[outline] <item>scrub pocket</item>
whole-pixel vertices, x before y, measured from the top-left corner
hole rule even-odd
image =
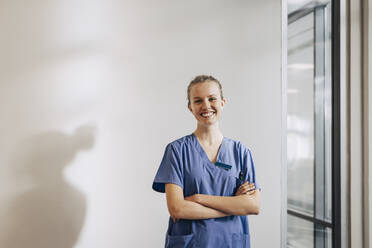
[[[242,234],[234,233],[232,237],[232,246],[235,248],[250,248],[250,235],[248,234]]]
[[[191,248],[195,246],[194,234],[184,235],[172,235],[167,234],[166,237],[166,241],[165,248]]]

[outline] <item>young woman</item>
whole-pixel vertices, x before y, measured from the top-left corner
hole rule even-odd
[[[152,188],[156,191],[166,193],[167,204],[170,215],[165,247],[200,247],[205,248],[250,247],[250,241],[248,221],[247,215],[259,213],[260,205],[260,191],[256,181],[254,166],[250,150],[240,142],[224,137],[219,128],[219,119],[226,101],[223,95],[221,85],[218,80],[211,76],[202,75],[197,77],[188,85],[188,108],[197,121],[197,127],[194,133],[176,140],[167,145],[163,158],[154,180]]]

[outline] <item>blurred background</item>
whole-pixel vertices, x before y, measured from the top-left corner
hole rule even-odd
[[[173,140],[192,132],[197,125],[186,107],[186,86],[197,74],[211,74],[221,81],[227,101],[221,125],[224,136],[240,140],[252,149],[258,177],[263,189],[262,210],[260,215],[251,218],[252,247],[274,247],[280,244],[281,186],[281,2],[276,0],[258,1],[134,1],[69,0],[65,1],[18,1],[2,0],[0,4],[1,51],[0,68],[0,217],[0,247],[54,248],[151,247],[163,247],[168,219],[165,195],[152,191],[151,186],[166,145]]]
[[[0,248],[76,248],[163,247],[169,218],[165,196],[152,190],[152,183],[167,144],[194,131],[197,124],[187,108],[186,86],[198,74],[212,75],[221,81],[227,102],[220,124],[224,136],[242,141],[251,149],[259,182],[262,188],[262,208],[259,216],[249,216],[252,247],[329,248],[371,248],[372,226],[372,144],[371,120],[372,70],[372,0],[293,0],[237,1],[103,0],[48,1],[42,0],[1,0],[0,6],[0,152]]]

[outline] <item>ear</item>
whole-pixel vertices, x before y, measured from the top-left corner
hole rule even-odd
[[[191,106],[189,102],[187,106],[189,110],[191,113],[192,111]]]
[[[223,108],[226,103],[227,99],[226,101],[226,98],[223,98],[221,101],[221,107]]]

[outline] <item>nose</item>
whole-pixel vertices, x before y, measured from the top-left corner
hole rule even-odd
[[[202,105],[203,109],[206,108],[204,109],[209,109],[211,105],[210,104],[209,100],[207,99],[204,100]]]

